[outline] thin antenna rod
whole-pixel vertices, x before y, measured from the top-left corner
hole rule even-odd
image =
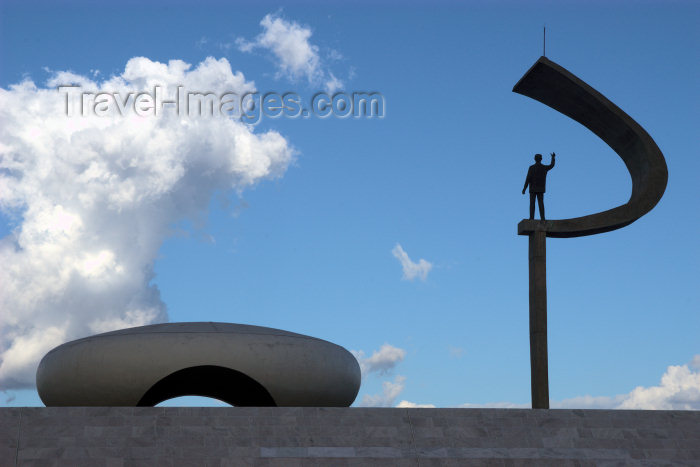
[[[546,23],[543,27],[543,56],[547,57],[546,56]]]

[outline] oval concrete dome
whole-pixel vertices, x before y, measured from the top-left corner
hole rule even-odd
[[[205,322],[159,324],[125,329],[92,336],[62,344],[46,354],[39,364],[36,380],[39,395],[46,406],[152,406],[170,398],[187,395],[212,397],[237,406],[350,406],[357,395],[361,382],[359,363],[346,349],[330,342],[308,336],[271,328],[237,324]]]

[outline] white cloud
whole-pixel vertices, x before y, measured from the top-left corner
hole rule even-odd
[[[593,397],[589,395],[553,402],[552,406],[558,408],[595,408],[661,410],[700,410],[700,368],[696,365],[700,359],[700,355],[695,355],[689,364],[668,366],[660,381],[659,386],[644,387],[638,386],[629,393],[610,397],[605,396]]]
[[[419,278],[423,281],[425,281],[429,272],[432,268],[432,264],[424,259],[421,259],[416,263],[411,260],[408,255],[398,242],[392,250],[393,256],[398,259],[401,264],[403,271],[403,279],[408,280],[414,280],[415,278]]]
[[[312,35],[311,29],[303,26],[294,21],[288,21],[275,14],[268,14],[260,21],[263,31],[252,41],[247,41],[241,37],[236,40],[236,44],[241,52],[251,52],[257,48],[269,50],[273,55],[280,74],[294,80],[305,77],[310,84],[323,84],[331,95],[336,90],[342,88],[343,83],[323,67],[318,47],[309,41]],[[342,56],[334,49],[331,54],[332,60]]]
[[[167,321],[166,307],[153,280],[153,265],[163,240],[171,233],[171,225],[184,218],[192,219],[206,210],[213,192],[243,189],[263,179],[282,176],[294,155],[286,139],[274,131],[254,134],[252,128],[232,119],[179,116],[173,112],[156,117],[105,115],[65,116],[65,96],[53,87],[59,84],[80,83],[86,90],[120,92],[152,91],[156,83],[168,90],[162,98],[172,97],[178,84],[190,90],[244,93],[255,89],[240,72],[233,73],[227,60],[208,58],[194,67],[177,59],[162,64],[141,56],[129,60],[123,73],[98,83],[85,76],[67,72],[55,72],[46,89],[28,81],[0,90],[0,210],[18,224],[0,243],[0,388],[9,389],[34,386],[36,364],[49,348],[71,339],[117,328]]]
[[[369,375],[373,373],[380,375],[385,375],[395,368],[400,362],[404,360],[406,354],[406,350],[384,343],[378,351],[374,351],[370,357],[365,357],[365,351],[351,351],[360,365],[363,380]],[[364,395],[359,406],[372,407],[389,407],[393,406],[395,400],[404,389],[406,377],[397,374],[393,381],[382,381],[382,393],[373,395]]]
[[[612,396],[595,396],[585,395],[559,401],[550,401],[551,408],[610,409],[674,410],[700,410],[700,355],[695,355],[689,364],[668,366],[658,386],[645,387],[639,386],[629,393]],[[463,404],[458,407],[471,408],[529,408],[531,404],[518,404],[507,402],[495,402],[497,403],[473,404]]]
[[[624,409],[646,409],[669,410],[700,410],[700,372],[696,365],[692,368],[687,365],[669,366],[661,379],[659,386],[647,387],[637,387],[624,398],[617,408]],[[692,364],[696,363],[699,356],[697,354],[693,359]]]
[[[404,349],[398,348],[388,344],[383,344],[379,350],[374,352],[370,357],[365,357],[364,351],[351,351],[359,362],[363,378],[367,375],[374,372],[384,375],[390,371],[405,358],[406,353]]]
[[[374,395],[364,395],[360,405],[364,407],[389,407],[393,406],[395,400],[405,387],[405,376],[397,375],[393,381],[386,381],[382,382],[382,393]]]
[[[325,87],[328,94],[332,95],[343,87],[343,82],[337,78],[334,74],[329,72],[328,77],[325,82]]]
[[[432,404],[419,404],[411,402],[406,400],[402,400],[395,406],[398,408],[435,408],[436,406]]]

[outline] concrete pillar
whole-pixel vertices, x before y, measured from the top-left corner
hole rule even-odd
[[[536,229],[529,233],[529,317],[530,339],[531,383],[532,409],[549,409],[548,373],[547,328],[546,262],[546,231],[542,229]]]

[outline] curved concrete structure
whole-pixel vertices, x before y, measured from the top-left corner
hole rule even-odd
[[[354,401],[360,386],[360,368],[354,356],[338,345],[316,338],[271,328],[227,323],[196,322],[156,324],[105,333],[65,343],[48,352],[41,361],[37,371],[37,388],[42,401],[48,406],[150,406],[171,398],[186,395],[197,395],[213,397],[238,406],[348,406]]]
[[[663,155],[649,134],[629,116],[601,94],[568,71],[542,56],[515,85],[512,91],[534,99],[558,111],[582,124],[598,136],[622,158],[632,178],[632,192],[629,201],[625,204],[606,211],[582,217],[559,220],[547,220],[543,227],[539,221],[523,220],[518,224],[518,234],[528,235],[538,229],[545,230],[548,237],[575,237],[601,233],[621,228],[633,222],[648,212],[658,203],[666,188],[668,176],[667,167]]]

